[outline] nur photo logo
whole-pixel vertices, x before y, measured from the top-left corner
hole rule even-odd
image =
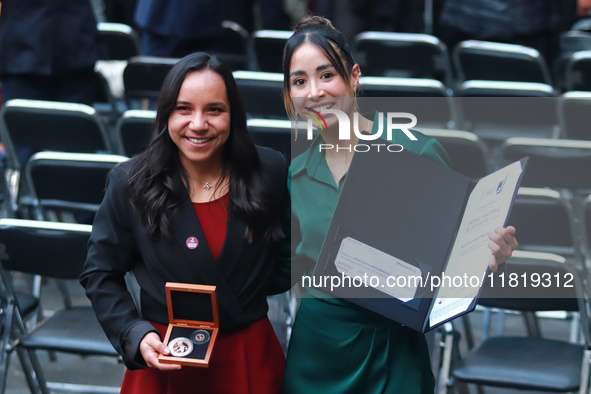
[[[375,141],[381,138],[385,131],[385,139],[391,141],[393,138],[393,133],[401,131],[412,141],[418,141],[409,129],[417,125],[417,117],[411,113],[403,112],[387,112],[385,116],[383,112],[379,112],[376,118],[378,123],[376,132],[372,134],[359,130],[359,113],[354,111],[353,118],[353,128],[351,128],[351,121],[346,113],[340,110],[332,109],[322,109],[319,111],[306,107],[307,112],[302,112],[310,117],[307,120],[307,139],[311,141],[314,137],[314,128],[317,127],[321,132],[328,129],[327,123],[323,115],[328,114],[332,114],[336,116],[338,123],[340,141],[348,141],[352,139],[351,129],[356,137],[361,141]],[[383,146],[390,152],[399,152],[403,150],[402,144],[392,144],[376,143],[368,144],[363,143],[350,146],[336,146],[332,144],[319,144],[319,151],[335,149],[362,152],[366,152],[375,149],[380,150]],[[400,120],[408,121],[401,124]]]

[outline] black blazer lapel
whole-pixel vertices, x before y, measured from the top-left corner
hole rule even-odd
[[[223,272],[233,272],[227,268],[233,267],[239,262],[244,246],[242,239],[246,226],[244,222],[232,215],[232,207],[230,202],[226,236],[218,261],[214,259],[207,244],[203,230],[199,223],[191,201],[187,198],[180,209],[174,224],[174,239],[186,258],[188,264],[197,277],[202,279],[202,284],[216,285],[217,302],[224,311],[220,311],[223,317],[233,320],[232,325],[238,322],[248,320],[242,308],[224,276]]]

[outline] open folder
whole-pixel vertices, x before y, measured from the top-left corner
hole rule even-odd
[[[472,179],[409,151],[392,152],[383,151],[356,152],[350,167],[333,217],[314,271],[314,286],[341,298],[346,299],[423,333],[474,309],[483,282],[488,275],[488,264],[491,254],[488,234],[505,224],[518,189],[528,158],[513,163],[481,179]]]

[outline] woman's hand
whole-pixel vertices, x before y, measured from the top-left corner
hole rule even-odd
[[[489,267],[491,271],[496,272],[499,265],[504,264],[509,257],[511,257],[512,253],[517,247],[518,243],[515,237],[516,230],[513,226],[509,226],[504,228],[499,227],[493,232],[489,234],[490,240],[488,244],[493,253],[489,261]]]
[[[161,370],[174,370],[181,369],[181,365],[177,364],[168,364],[160,363],[158,359],[159,354],[170,355],[170,350],[161,340],[158,334],[151,332],[144,336],[140,344],[140,351],[148,367],[155,368]]]

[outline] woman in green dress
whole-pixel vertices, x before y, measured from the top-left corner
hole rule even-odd
[[[427,344],[423,334],[341,299],[329,297],[312,288],[303,288],[304,294],[292,332],[287,358],[283,390],[285,394],[404,393],[434,393],[434,379],[431,369]],[[316,16],[303,18],[286,44],[283,59],[284,81],[284,98],[288,114],[305,118],[322,109],[338,109],[348,114],[351,120],[355,107],[354,98],[361,74],[345,38],[327,19]],[[294,159],[291,165],[290,187],[292,202],[292,237],[296,255],[292,267],[292,277],[296,278],[311,271],[317,259],[354,152],[351,148],[359,140],[351,130],[352,140],[339,140],[339,129],[336,116],[324,115],[325,124],[309,149]],[[416,141],[411,141],[403,132],[393,133],[390,143],[403,145],[405,149],[447,166],[449,162],[447,154],[437,141],[413,131]],[[517,245],[514,227],[498,228],[491,236],[490,246],[493,252],[489,265],[493,271],[508,258]],[[376,126],[372,120],[359,116],[358,130],[376,133]],[[320,143],[334,148],[320,150]]]

